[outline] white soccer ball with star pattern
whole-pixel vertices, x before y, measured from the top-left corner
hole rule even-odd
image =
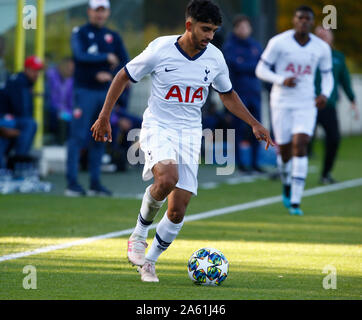
[[[195,284],[208,286],[217,286],[221,284],[227,278],[229,270],[229,265],[228,261],[222,252],[214,248],[205,247],[198,250],[193,253],[190,258],[188,262],[188,274],[190,278]]]

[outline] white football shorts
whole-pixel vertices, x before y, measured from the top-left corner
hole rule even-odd
[[[172,160],[176,162],[178,166],[178,171],[179,179],[176,187],[190,192],[197,196],[198,183],[197,178],[201,145],[202,132],[200,128],[183,130],[179,130],[153,126],[155,127],[142,127],[140,134],[140,146],[145,155],[145,162],[142,177],[144,181],[150,180],[153,176],[152,169],[156,163],[166,160]]]
[[[292,140],[292,136],[296,134],[306,134],[312,137],[314,132],[317,116],[317,107],[303,108],[285,108],[271,107],[271,113],[273,130],[276,142],[279,145],[289,144]]]

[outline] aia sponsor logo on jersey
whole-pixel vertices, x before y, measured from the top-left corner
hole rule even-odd
[[[177,98],[180,103],[193,103],[198,99],[199,101],[203,101],[203,87],[201,87],[195,90],[190,87],[187,87],[184,96],[182,96],[180,88],[178,85],[173,85],[170,89],[165,97],[166,100],[170,100],[172,98]]]
[[[104,38],[107,43],[110,44],[113,42],[113,35],[109,33],[105,34]]]
[[[299,65],[295,66],[293,63],[289,63],[285,70],[285,71],[289,71],[291,72],[295,75],[299,75],[312,74],[311,70],[312,70],[310,65],[305,66]]]

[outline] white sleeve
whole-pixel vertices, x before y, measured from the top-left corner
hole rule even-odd
[[[280,85],[282,85],[285,79],[285,77],[276,73],[271,70],[269,65],[266,64],[263,60],[259,60],[258,64],[257,65],[255,73],[258,78],[264,81],[274,83]]]
[[[277,61],[280,53],[279,50],[279,43],[278,39],[274,38],[273,38],[269,40],[267,45],[261,56],[261,60],[265,62],[264,63],[270,66],[274,65]]]
[[[321,72],[325,72],[332,71],[332,51],[328,44],[323,44],[323,53],[320,58],[318,67]]]
[[[228,93],[232,91],[233,87],[229,77],[229,70],[227,65],[223,56],[221,54],[220,63],[220,71],[216,77],[214,79],[212,86],[217,92],[222,93]]]
[[[157,64],[159,59],[159,54],[155,48],[155,40],[150,43],[146,49],[140,54],[126,64],[125,68],[124,68],[127,74],[131,81],[136,83],[142,79],[146,75],[152,73],[152,72]]]
[[[255,73],[258,78],[264,81],[273,83],[281,85],[284,81],[285,77],[274,72],[270,68],[277,62],[279,55],[278,43],[274,37],[268,43],[266,48],[262,54],[260,59],[257,65]]]
[[[334,84],[334,82],[332,70],[332,52],[330,47],[328,45],[328,48],[325,48],[324,53],[320,58],[319,67],[321,75],[321,94],[322,94],[328,98],[329,98],[333,90]]]
[[[334,80],[332,71],[330,70],[331,71],[323,72],[321,70],[321,94],[322,94],[328,98],[329,98],[333,90],[334,84]]]

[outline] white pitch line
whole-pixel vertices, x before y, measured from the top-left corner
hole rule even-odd
[[[88,244],[95,241],[123,236],[131,234],[135,228],[133,228],[123,230],[86,238],[67,243],[38,248],[33,250],[5,255],[0,257],[0,262],[21,258],[42,253],[45,253],[57,250],[64,249],[76,246]],[[281,202],[282,198],[281,196],[275,196],[250,202],[203,212],[195,214],[185,217],[185,222],[187,222],[204,219],[212,217],[259,207]],[[324,186],[306,190],[305,191],[303,196],[305,197],[327,193],[360,186],[362,185],[362,178],[351,180],[331,185]],[[152,224],[149,229],[155,229],[158,224]]]

